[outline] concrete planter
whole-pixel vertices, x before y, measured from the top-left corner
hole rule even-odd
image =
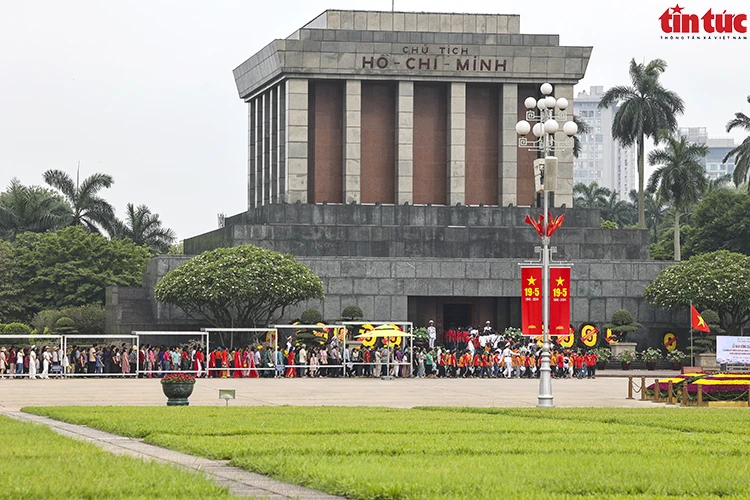
[[[716,363],[716,353],[700,353],[696,355],[696,365],[706,370],[715,371],[720,370],[720,365]]]
[[[620,342],[609,345],[612,352],[612,359],[618,359],[619,354],[626,350],[635,351],[637,344],[633,342]]]

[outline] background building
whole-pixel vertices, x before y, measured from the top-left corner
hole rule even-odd
[[[273,41],[233,71],[239,95],[248,107],[248,211],[225,219],[223,228],[184,240],[185,253],[192,256],[209,249],[250,243],[293,255],[323,278],[326,300],[303,304],[287,312],[291,320],[308,306],[319,309],[327,320],[336,320],[345,306],[359,305],[367,320],[411,321],[420,326],[433,318],[440,331],[451,325],[479,325],[490,319],[498,329],[520,325],[520,260],[534,260],[538,234],[523,222],[527,214],[539,215],[532,168],[537,154],[519,145],[515,124],[526,117],[525,97],[537,96],[542,82],[553,83],[555,96],[573,101],[573,87],[584,75],[592,47],[561,47],[558,35],[521,34],[519,15],[498,15],[341,11],[330,9],[287,38]],[[599,211],[572,208],[573,168],[572,147],[554,151],[559,160],[558,186],[553,204],[555,214],[566,213],[565,223],[555,236],[556,260],[573,260],[572,321],[606,323],[617,309],[626,308],[650,328],[671,328],[671,314],[653,310],[642,298],[642,290],[666,264],[649,262],[649,236],[646,230],[613,231],[600,229]],[[107,306],[109,330],[188,327],[190,322],[180,311],[153,300],[153,288],[164,275],[189,257],[159,256],[149,263],[142,289],[108,289]],[[591,114],[599,137],[611,126]],[[555,139],[564,144],[566,137],[561,132]]]
[[[700,163],[704,165],[707,176],[712,179],[716,179],[725,175],[731,175],[734,171],[734,157],[730,157],[726,163],[723,160],[727,153],[735,147],[734,139],[730,138],[709,138],[705,127],[680,127],[678,131],[679,136],[686,136],[688,141],[708,145],[708,152],[706,157],[700,159]]]
[[[636,188],[637,174],[637,168],[635,146],[625,147],[611,136],[612,123],[618,108],[614,107],[603,109],[598,107],[605,92],[603,86],[592,86],[588,93],[584,91],[578,93],[574,105],[574,113],[581,121],[585,121],[589,126],[590,130],[588,134],[581,134],[579,138],[581,142],[581,152],[578,158],[574,160],[574,181],[589,184],[595,181],[600,185],[617,192],[621,198],[627,200],[629,192]]]

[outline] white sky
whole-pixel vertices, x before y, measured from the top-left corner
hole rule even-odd
[[[127,202],[148,205],[181,239],[215,229],[219,211],[230,215],[246,210],[246,107],[236,94],[231,70],[273,39],[283,38],[328,8],[390,10],[391,0],[277,0],[270,2],[243,0],[194,1],[137,0],[132,2],[3,0],[0,5],[0,188],[5,189],[13,176],[28,184],[43,184],[41,173],[53,167],[73,173],[80,160],[82,177],[97,171],[114,175],[115,186],[103,194],[122,215]],[[670,64],[662,83],[681,94],[687,107],[681,126],[706,126],[710,137],[725,137],[724,126],[736,111],[750,112],[745,96],[750,94],[750,65],[746,64],[750,41],[662,41],[658,18],[673,1],[606,2],[601,0],[513,2],[469,0],[455,1],[396,0],[396,10],[521,14],[521,32],[561,34],[561,45],[592,45],[594,49],[586,76],[575,92],[597,85],[628,84],[627,65],[632,56],[639,61],[662,57]],[[692,1],[681,3],[685,13],[702,14],[709,8],[730,13],[750,13],[750,4],[739,0]]]

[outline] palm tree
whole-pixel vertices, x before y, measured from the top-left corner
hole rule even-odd
[[[711,178],[707,177],[706,189],[703,194],[704,197],[710,194],[715,191],[728,190],[728,185],[732,180],[732,174],[725,174],[715,178]]]
[[[708,148],[705,144],[689,143],[685,137],[676,138],[663,131],[659,134],[661,139],[667,143],[665,148],[651,151],[648,159],[651,166],[658,166],[649,179],[649,188],[662,198],[671,200],[674,207],[674,260],[681,261],[680,246],[680,214],[688,211],[700,198],[701,194],[705,191],[707,183],[703,166],[698,159],[707,155]]]
[[[126,217],[124,221],[117,220],[113,225],[112,237],[121,238],[129,238],[137,244],[147,246],[156,254],[166,253],[170,248],[176,238],[175,232],[171,229],[162,227],[162,223],[159,219],[159,215],[151,213],[147,206],[139,205],[136,209],[132,203],[128,203],[126,210]]]
[[[588,123],[584,120],[581,120],[577,115],[573,115],[572,121],[578,126],[578,130],[577,134],[573,136],[573,152],[574,158],[578,158],[580,154],[582,148],[580,140],[580,135],[586,134],[590,132],[590,128]]]
[[[652,243],[657,243],[658,239],[658,229],[663,219],[668,208],[664,201],[647,188],[644,195],[645,207],[645,214],[647,227],[651,232],[651,239]],[[629,194],[630,205],[637,210],[639,196],[637,190],[631,190]]]
[[[602,218],[616,223],[619,229],[634,223],[636,215],[633,205],[624,200],[619,199],[619,193],[612,191],[607,199],[606,199],[604,207],[602,209]]]
[[[19,180],[14,178],[6,191],[0,194],[0,236],[10,240],[18,234],[28,231],[37,232],[53,231],[65,225],[72,212],[68,204],[58,195],[50,190],[35,186],[24,186]]]
[[[638,205],[638,227],[646,229],[644,184],[645,180],[645,160],[644,147],[646,138],[652,138],[657,145],[660,141],[658,134],[660,130],[675,131],[677,127],[676,116],[684,112],[684,103],[676,93],[665,88],[659,83],[659,77],[666,69],[668,63],[658,58],[646,64],[637,64],[634,58],[630,63],[629,71],[632,87],[617,86],[608,90],[602,98],[598,108],[607,108],[615,105],[619,107],[612,123],[612,135],[626,147],[635,143],[637,147],[639,184],[638,189],[639,196]]]
[[[727,153],[723,159],[723,163],[726,163],[730,157],[735,156],[735,168],[733,174],[734,184],[738,187],[747,180],[748,174],[750,171],[750,135],[744,139],[742,143]],[[735,127],[750,132],[750,117],[741,112],[737,112],[734,119],[730,120],[726,126],[726,131],[730,133]],[[750,183],[748,183],[748,191],[750,194]],[[746,99],[750,104],[750,95]]]
[[[601,209],[607,205],[607,199],[611,194],[610,189],[598,185],[597,181],[593,181],[589,186],[583,183],[577,183],[574,187],[574,207],[583,208]]]
[[[67,173],[59,170],[48,170],[43,175],[45,182],[60,191],[74,211],[68,225],[81,225],[86,227],[89,231],[99,233],[100,228],[109,231],[115,218],[112,206],[105,200],[96,195],[100,189],[111,187],[114,182],[111,176],[104,174],[96,173],[79,183],[79,176],[77,172],[75,184]]]

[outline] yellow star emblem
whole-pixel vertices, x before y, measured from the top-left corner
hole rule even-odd
[[[697,326],[705,326],[706,324],[703,318],[699,314],[698,318],[698,322]]]
[[[564,284],[564,279],[562,277],[558,277],[556,281],[557,285],[559,286],[563,286]]]
[[[527,280],[529,285],[535,285],[536,283],[536,279],[533,277],[529,277]]]

